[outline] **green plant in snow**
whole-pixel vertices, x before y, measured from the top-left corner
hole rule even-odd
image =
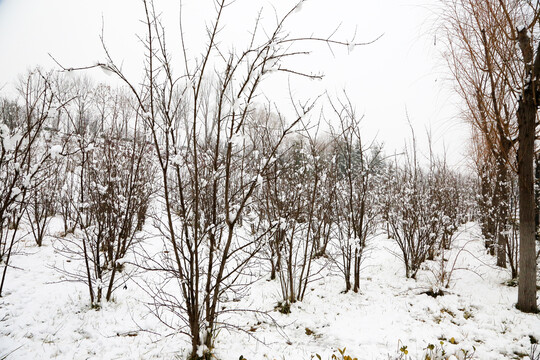
[[[408,346],[403,344],[400,340],[398,343],[398,353],[392,357],[389,356],[389,360],[411,360],[415,359],[424,360],[472,360],[475,352],[475,347],[472,351],[461,348],[457,350],[451,349],[447,349],[447,343],[441,339],[438,344],[428,344],[424,350],[423,354],[418,357],[414,357],[409,354]],[[457,345],[457,341],[453,337],[447,342],[453,345]]]
[[[358,358],[346,354],[346,346],[342,349],[338,348],[338,355],[334,352],[331,356],[330,360],[358,360]],[[311,355],[311,359],[315,359],[322,360],[322,359],[321,355],[317,354]]]

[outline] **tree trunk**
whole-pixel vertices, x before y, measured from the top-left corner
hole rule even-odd
[[[497,266],[506,268],[506,247],[508,235],[507,234],[508,212],[508,197],[507,170],[506,161],[511,145],[503,146],[504,155],[498,159],[497,180],[498,196],[498,202],[497,215],[498,219],[497,224]]]
[[[354,265],[354,285],[353,290],[356,294],[359,291],[360,275],[361,252],[357,249],[355,250]]]
[[[484,165],[482,168],[481,181],[481,203],[480,210],[482,211],[481,215],[482,229],[482,234],[485,240],[485,247],[491,255],[494,255],[493,240],[493,236],[495,232],[493,228],[495,222],[491,213],[490,209],[492,208],[492,193],[490,187],[489,177],[487,171],[487,166]]]
[[[536,240],[540,242],[540,211],[539,207],[540,203],[540,154],[537,154],[535,160],[535,216],[535,222]]]
[[[518,301],[517,308],[525,312],[534,312],[537,310],[536,301],[536,281],[535,216],[533,162],[536,108],[533,102],[529,100],[525,96],[520,100],[518,112],[519,136],[518,164],[519,182],[520,235],[520,256],[519,265],[520,271]]]
[[[519,142],[518,159],[520,226],[520,257],[519,264],[520,270],[517,308],[525,312],[537,312],[536,295],[536,264],[535,211],[534,176],[533,169],[536,113],[538,108],[536,87],[539,82],[532,66],[532,50],[531,41],[525,29],[519,32],[518,40],[523,56],[529,80],[525,84],[522,95],[519,100],[517,113],[519,134],[518,138]],[[539,43],[534,69],[540,68],[540,45]]]

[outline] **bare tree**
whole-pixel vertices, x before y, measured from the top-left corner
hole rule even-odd
[[[45,124],[53,102],[53,94],[48,74],[37,69],[28,73],[26,77],[22,78],[19,87],[22,104],[20,121],[10,124],[0,123],[1,148],[0,153],[0,217],[0,263],[3,267],[0,288],[0,297],[4,288],[7,272],[17,239],[18,229],[28,203],[28,197],[34,187],[44,164],[50,156],[49,151],[37,151],[43,138],[42,130]]]
[[[518,168],[520,227],[520,277],[517,308],[525,312],[538,312],[536,296],[537,289],[536,282],[536,242],[534,178],[533,168],[534,160],[536,127],[540,102],[540,42],[536,41],[536,51],[534,47],[535,45],[528,32],[532,31],[539,20],[540,4],[531,10],[535,18],[518,31],[517,39],[522,54],[525,72],[526,76],[518,103],[517,115],[519,132]]]
[[[331,103],[334,114],[338,121],[339,127],[333,130],[333,160],[336,164],[338,174],[335,211],[335,234],[338,239],[340,252],[338,264],[344,275],[346,287],[346,291],[352,290],[358,293],[360,282],[360,270],[364,252],[369,240],[374,235],[377,228],[378,214],[378,202],[376,188],[376,167],[380,158],[380,149],[372,144],[365,145],[362,141],[359,125],[362,118],[357,117],[354,107],[346,95],[345,102],[339,101],[338,106]]]
[[[61,181],[59,174],[60,166],[60,162],[56,159],[57,155],[56,151],[61,151],[62,145],[57,145],[52,148],[52,157],[45,160],[42,164],[42,170],[38,176],[36,176],[35,184],[29,194],[28,204],[25,210],[27,215],[28,221],[34,240],[38,246],[42,246],[43,241],[47,231],[47,227],[52,216],[56,215],[57,205],[58,200],[57,195],[60,189]],[[40,150],[48,151],[42,146]],[[49,133],[49,141],[52,140]]]
[[[534,143],[538,110],[538,73],[540,66],[537,31],[539,3],[514,0],[498,0],[479,2],[460,0],[447,2],[447,19],[449,58],[450,65],[458,84],[458,90],[467,103],[468,116],[483,135],[483,140],[492,152],[498,168],[493,200],[495,204],[504,205],[501,217],[508,219],[509,185],[506,167],[517,170],[519,180],[520,252],[520,286],[517,307],[528,312],[536,310],[535,208],[533,182]],[[501,236],[509,233],[506,219],[503,227],[499,226],[497,231],[499,239],[498,250],[506,249],[506,239],[501,243]],[[513,145],[519,142],[517,169],[511,157]],[[498,256],[498,265],[505,265],[502,256]]]
[[[263,212],[260,217],[266,217],[268,223],[275,224],[276,228],[269,243],[271,258],[275,262],[274,269],[277,273],[281,284],[282,302],[282,311],[288,312],[289,304],[303,300],[307,286],[314,276],[319,273],[320,267],[315,272],[312,264],[318,249],[318,238],[326,220],[319,210],[322,206],[324,188],[321,184],[327,173],[323,156],[321,145],[316,139],[316,134],[312,134],[302,131],[303,137],[297,138],[288,146],[285,154],[275,161],[265,179],[262,203]]]
[[[484,142],[483,148],[490,153],[495,165],[493,170],[495,178],[491,201],[493,207],[492,218],[488,220],[492,229],[485,234],[492,237],[493,246],[497,251],[497,266],[506,267],[506,245],[509,226],[509,170],[515,170],[512,156],[515,152],[517,123],[515,114],[517,90],[523,74],[519,67],[519,59],[515,57],[516,43],[500,34],[501,26],[505,21],[505,14],[497,0],[479,2],[468,0],[452,0],[445,3],[445,28],[447,36],[447,59],[456,82],[456,90],[465,101],[464,118],[474,127],[475,135],[472,140]],[[519,1],[509,1],[517,12]]]
[[[389,202],[390,207],[385,216],[390,232],[389,237],[394,239],[400,250],[399,256],[404,261],[406,277],[415,278],[423,262],[428,259],[433,259],[443,228],[443,219],[444,215],[439,196],[441,183],[436,182],[434,160],[431,156],[428,170],[423,169],[419,162],[415,134],[411,125],[412,135],[412,143],[411,148],[404,151],[405,157],[400,164],[396,155],[394,167],[392,167],[393,173],[385,183],[389,186],[386,190],[391,198]]]
[[[227,7],[226,1],[216,1],[216,17],[207,30],[208,37],[205,50],[193,67],[188,59],[182,31],[181,40],[185,68],[178,76],[173,68],[165,40],[165,31],[151,1],[144,1],[146,33],[143,43],[146,49],[145,76],[142,87],[134,86],[124,75],[107,52],[107,62],[94,65],[116,74],[133,92],[153,143],[157,162],[161,171],[164,212],[163,233],[167,241],[166,266],[161,268],[179,283],[176,295],[160,291],[155,294],[162,300],[155,303],[176,316],[180,323],[171,327],[190,336],[192,345],[191,358],[209,357],[217,330],[227,324],[219,323],[218,316],[222,311],[219,305],[260,246],[257,238],[242,243],[235,231],[241,226],[243,213],[251,206],[250,200],[259,183],[257,179],[269,171],[282,141],[313,107],[313,100],[300,105],[297,117],[288,123],[281,115],[278,139],[267,156],[249,164],[246,159],[254,156],[257,144],[250,147],[245,146],[246,127],[261,82],[275,71],[310,78],[322,77],[287,67],[281,62],[288,58],[309,54],[308,50],[293,50],[292,46],[315,41],[330,45],[348,46],[351,42],[336,41],[332,38],[302,37],[294,38],[284,30],[286,22],[301,5],[302,1],[278,20],[275,28],[264,35],[260,29],[260,16],[256,19],[251,39],[243,52],[222,50],[218,39],[223,13]],[[215,72],[210,75],[211,61]]]
[[[126,277],[119,281],[119,275],[123,270],[126,256],[136,242],[140,240],[136,232],[142,228],[151,196],[153,192],[154,172],[150,153],[152,149],[146,141],[144,134],[137,129],[141,119],[133,119],[129,122],[119,117],[110,118],[104,115],[104,109],[110,109],[113,114],[120,112],[118,98],[106,94],[112,95],[112,89],[98,85],[97,88],[85,88],[84,97],[97,89],[103,101],[91,103],[76,101],[75,116],[68,110],[66,114],[69,120],[78,119],[82,116],[88,119],[97,118],[96,127],[91,131],[84,127],[75,128],[69,139],[69,147],[75,151],[63,151],[64,168],[66,172],[62,192],[62,199],[66,230],[68,221],[73,221],[72,230],[74,234],[70,237],[66,232],[59,242],[58,251],[62,254],[81,263],[80,267],[73,270],[58,269],[70,277],[83,282],[87,285],[92,307],[99,307],[103,298],[110,302],[114,290],[124,282]],[[80,114],[80,107],[84,107],[84,114]]]

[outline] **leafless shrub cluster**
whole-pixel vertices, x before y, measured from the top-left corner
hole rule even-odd
[[[122,262],[136,238],[135,233],[142,228],[151,196],[154,191],[154,168],[150,154],[152,150],[138,124],[134,104],[124,92],[102,85],[95,86],[89,79],[44,72],[37,69],[22,77],[18,87],[19,95],[15,101],[3,99],[1,103],[2,121],[0,125],[1,144],[0,163],[2,178],[0,216],[0,258],[2,265],[2,281],[0,292],[4,286],[11,256],[17,249],[21,226],[27,228],[38,246],[42,246],[45,236],[50,235],[47,224],[54,215],[61,214],[64,221],[64,230],[57,247],[64,255],[80,261],[77,266],[60,269],[72,279],[83,281],[88,287],[92,305],[99,305],[102,296],[110,301],[114,289],[118,284],[118,273],[123,269]]]
[[[2,101],[2,112],[6,120],[0,123],[1,148],[0,154],[0,263],[2,270],[2,279],[0,285],[0,296],[4,287],[11,256],[16,249],[17,235],[21,221],[29,204],[40,200],[35,195],[35,191],[46,178],[43,173],[50,155],[47,151],[39,151],[44,135],[43,129],[53,102],[53,94],[48,74],[35,70],[21,80],[18,87],[20,103],[6,101]]]
[[[314,139],[309,137],[304,139],[300,138],[288,144],[287,152],[272,164],[264,179],[263,187],[257,196],[259,215],[269,231],[266,244],[266,248],[272,268],[270,278],[278,277],[281,284],[283,302],[288,303],[293,303],[298,300],[302,300],[305,294],[306,288],[313,275],[312,261],[320,248],[319,237],[324,236],[325,218],[321,216],[321,211],[323,192],[322,182],[326,173],[320,151],[321,144]]]
[[[381,180],[380,176],[384,166],[384,161],[381,148],[375,144],[363,144],[360,132],[360,121],[351,102],[346,97],[346,102],[339,101],[339,106],[332,104],[333,114],[337,119],[339,125],[333,129],[332,146],[332,162],[335,166],[336,178],[332,179],[335,183],[335,196],[333,224],[333,233],[337,240],[338,246],[338,266],[343,273],[347,291],[352,289],[355,293],[359,291],[361,265],[364,253],[370,239],[375,235],[380,219],[380,193],[378,189]]]
[[[433,259],[439,250],[449,249],[453,236],[460,225],[467,221],[467,214],[471,213],[475,194],[469,190],[474,188],[469,180],[449,170],[445,162],[430,157],[430,163],[427,169],[420,167],[416,147],[413,142],[413,148],[411,152],[406,152],[406,159],[403,163],[396,162],[386,175],[387,195],[387,200],[382,202],[388,207],[384,215],[388,225],[390,237],[395,240],[400,250],[400,256],[404,263],[407,277],[415,278],[423,262],[428,259]]]
[[[92,306],[99,306],[102,299],[111,300],[113,290],[119,286],[119,274],[123,269],[124,258],[136,240],[136,232],[142,229],[150,199],[154,191],[154,168],[150,154],[152,150],[139,126],[140,120],[121,115],[129,104],[125,95],[108,87],[93,84],[85,78],[65,79],[58,77],[56,83],[59,95],[68,99],[57,112],[52,133],[55,141],[63,141],[63,146],[55,145],[51,148],[55,169],[48,178],[49,184],[43,189],[50,197],[54,194],[57,205],[54,209],[60,213],[64,221],[64,233],[59,238],[57,250],[72,260],[76,260],[78,267],[63,267],[59,270],[72,279],[82,281],[87,285]],[[52,193],[56,189],[60,194]]]
[[[350,42],[335,41],[331,38],[293,37],[285,29],[285,25],[294,12],[302,6],[301,1],[275,23],[273,30],[261,30],[260,17],[256,19],[250,39],[243,50],[228,50],[221,47],[219,36],[223,14],[229,5],[224,1],[216,1],[216,17],[207,29],[208,38],[202,55],[193,63],[188,56],[181,28],[181,41],[184,69],[174,69],[165,40],[165,31],[152,2],[144,1],[146,34],[143,40],[146,51],[145,67],[146,72],[142,87],[134,86],[124,75],[107,52],[107,62],[96,65],[115,74],[130,88],[137,101],[137,112],[143,119],[152,142],[160,171],[163,212],[159,227],[167,242],[159,263],[147,258],[143,266],[165,273],[164,283],[154,291],[156,314],[174,329],[190,336],[192,345],[191,358],[209,357],[216,333],[227,324],[218,320],[223,311],[220,304],[235,292],[250,261],[260,248],[259,236],[251,239],[241,235],[242,227],[253,207],[253,195],[269,175],[283,153],[280,149],[285,139],[311,110],[316,102],[310,101],[298,106],[296,116],[288,121],[278,113],[272,136],[263,146],[249,138],[258,120],[254,118],[255,102],[260,84],[273,73],[280,72],[315,79],[321,76],[288,67],[283,63],[286,59],[308,54],[308,43],[319,42],[329,45],[348,46]],[[312,223],[298,214],[293,223],[281,224],[280,230],[296,233],[301,222],[303,232],[313,233]],[[305,281],[296,289],[291,288],[290,296],[298,291],[300,295],[305,291]],[[309,244],[303,258],[312,252]],[[176,287],[162,285],[175,283]],[[315,190],[305,189],[313,195]],[[306,176],[310,169],[305,167]]]

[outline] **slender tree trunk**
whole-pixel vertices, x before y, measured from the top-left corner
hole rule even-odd
[[[351,288],[350,273],[351,275],[351,261],[350,256],[343,255],[344,263],[344,274],[346,286],[345,292],[348,292]],[[346,250],[345,250],[345,251],[349,252]]]
[[[354,264],[354,284],[353,291],[357,293],[359,291],[360,275],[360,274],[361,252],[357,249],[355,249]]]
[[[535,216],[535,222],[536,240],[540,242],[540,211],[539,207],[540,199],[540,154],[537,154],[535,160]]]
[[[495,200],[491,198],[491,192],[489,180],[487,170],[487,166],[484,165],[482,168],[481,181],[481,206],[480,208],[482,212],[481,216],[482,222],[482,234],[485,240],[485,247],[491,255],[494,255],[493,241],[494,229],[494,221],[493,217],[490,213],[489,209],[491,209],[493,204],[492,201]]]
[[[288,300],[292,303],[296,302],[295,293],[294,281],[293,272],[293,254],[294,250],[292,245],[294,233],[294,228],[291,234],[291,238],[289,242],[289,244],[288,265],[287,263],[288,268],[289,284],[290,292],[289,296],[290,296]]]
[[[498,177],[497,181],[498,193],[498,202],[497,215],[498,219],[497,244],[497,266],[506,268],[506,246],[508,237],[507,233],[508,213],[508,202],[509,194],[507,180],[507,169],[505,157],[498,158],[498,167],[497,172]],[[509,144],[508,149],[505,145],[503,150],[507,158],[511,144]]]
[[[276,278],[276,269],[274,257],[274,253],[273,255],[272,253],[270,261],[271,263],[271,271],[270,280],[275,280]]]
[[[200,343],[199,330],[199,325],[198,320],[197,320],[193,318],[191,319],[190,320],[190,329],[192,336],[191,342],[192,350],[189,358],[190,360],[194,360],[199,359],[199,357],[197,353]]]

